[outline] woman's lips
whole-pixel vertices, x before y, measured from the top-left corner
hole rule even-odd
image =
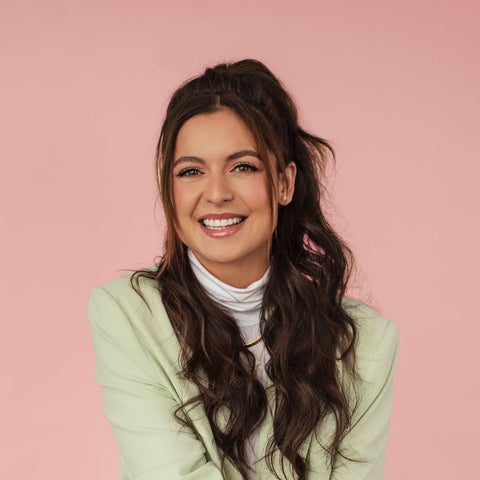
[[[229,225],[222,227],[209,228],[204,225],[202,221],[198,221],[204,233],[211,237],[216,238],[220,238],[233,235],[239,231],[243,226],[247,218],[244,218],[240,223]]]

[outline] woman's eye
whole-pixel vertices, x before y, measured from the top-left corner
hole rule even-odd
[[[255,166],[251,164],[246,163],[243,163],[235,165],[234,169],[241,172],[246,171],[258,171],[258,168]]]
[[[197,168],[187,168],[185,169],[180,171],[177,175],[179,177],[190,176],[194,176],[198,174],[199,173],[199,169]]]

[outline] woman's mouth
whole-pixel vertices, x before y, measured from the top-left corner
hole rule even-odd
[[[211,230],[222,230],[229,227],[233,225],[239,224],[244,221],[246,217],[242,217],[238,216],[239,217],[234,217],[226,219],[213,219],[205,218],[200,221],[205,227]]]
[[[239,216],[233,216],[228,218],[204,218],[199,221],[202,230],[210,237],[219,238],[233,235],[239,231],[242,228],[247,217]]]

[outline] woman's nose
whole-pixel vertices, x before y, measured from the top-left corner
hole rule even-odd
[[[229,186],[224,174],[220,173],[218,174],[212,174],[209,179],[205,186],[204,196],[208,202],[213,203],[222,203],[231,200],[233,197],[233,192]]]

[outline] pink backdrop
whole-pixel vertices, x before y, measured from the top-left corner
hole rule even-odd
[[[480,384],[477,354],[480,326],[474,300],[477,296],[479,260],[478,192],[475,188],[479,175],[479,7],[476,1],[301,1],[202,1],[0,1],[0,128],[2,231],[2,303],[1,394],[2,455],[0,477],[11,479],[118,479],[118,451],[101,407],[101,389],[94,381],[94,359],[85,308],[89,288],[123,273],[120,269],[150,265],[161,248],[162,216],[155,202],[153,167],[154,148],[168,97],[181,81],[220,61],[254,57],[264,62],[281,78],[297,100],[303,125],[334,142],[338,156],[337,176],[332,181],[332,220],[356,252],[360,268],[355,285],[400,329],[400,351],[395,380],[395,396],[385,478],[391,480],[479,478],[478,403]]]

